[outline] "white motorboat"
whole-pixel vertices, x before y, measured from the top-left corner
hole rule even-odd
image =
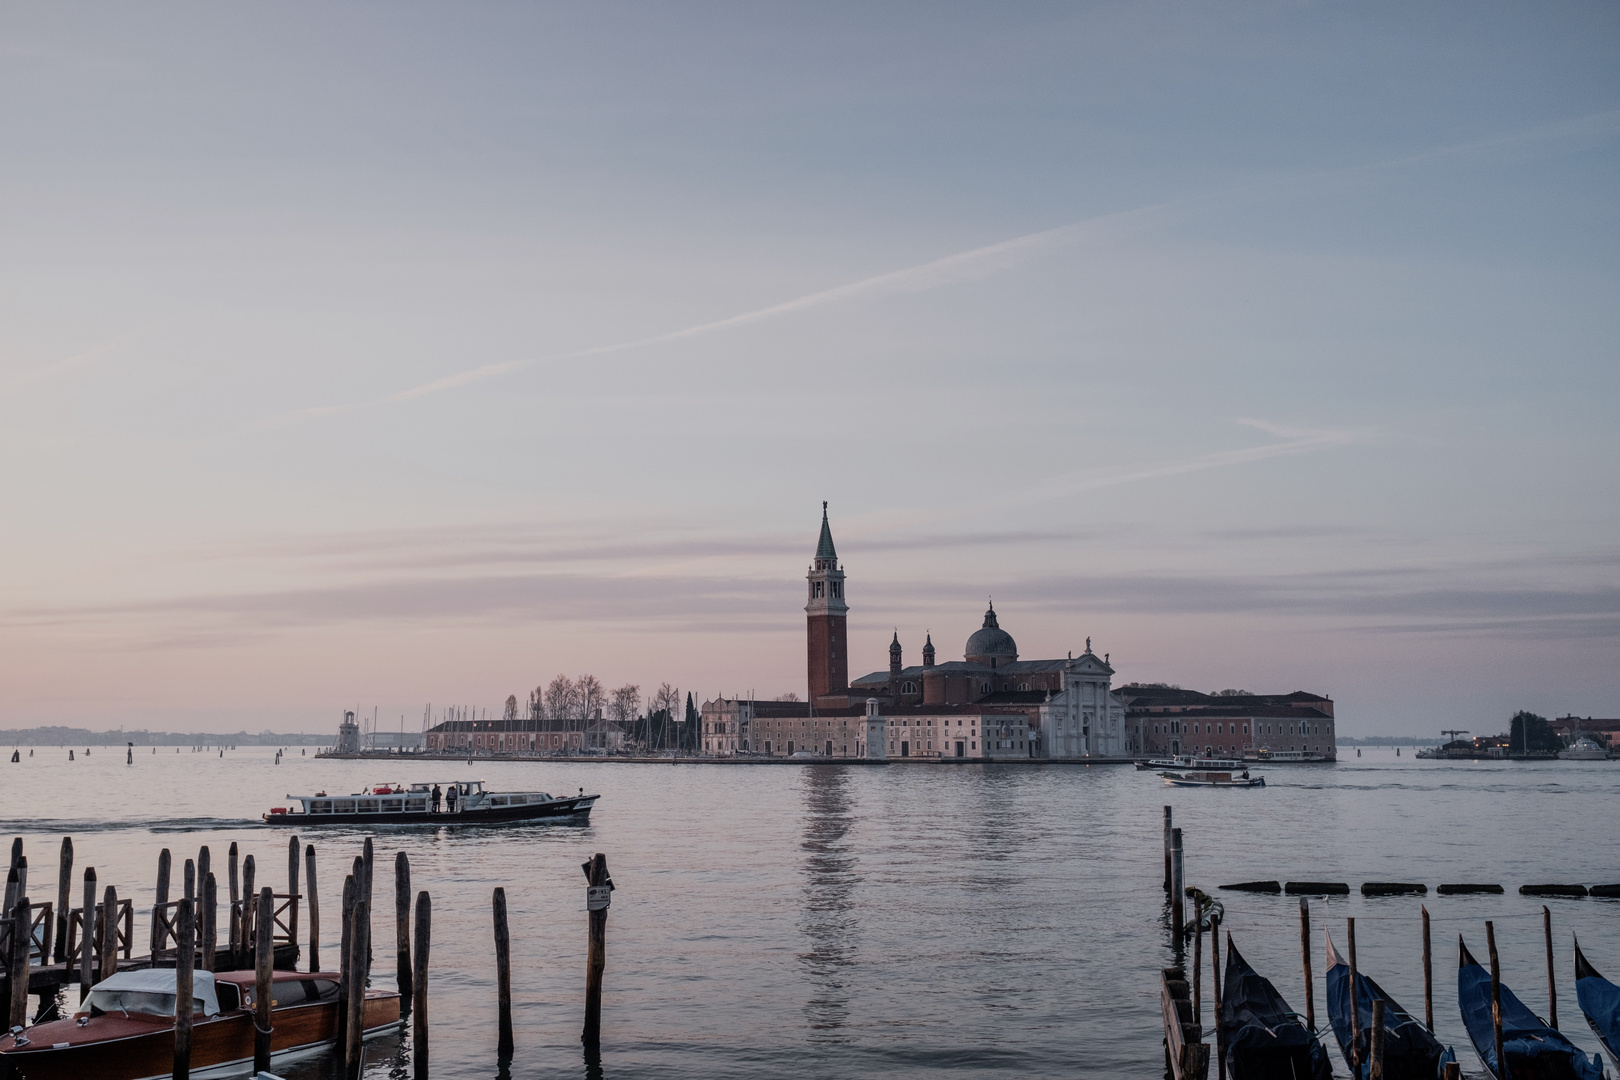
[[[1558,759],[1563,760],[1608,760],[1609,756],[1608,749],[1592,740],[1584,737],[1575,741],[1572,745],[1558,753]]]

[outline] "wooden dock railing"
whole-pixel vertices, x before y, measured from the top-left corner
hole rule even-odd
[[[116,921],[115,951],[125,959],[132,959],[133,915],[133,899],[123,899],[118,902],[118,917]],[[82,939],[84,921],[82,908],[71,908],[67,922],[67,956],[76,958],[79,954],[79,943]],[[104,950],[102,929],[98,916],[93,952],[98,957]],[[97,911],[99,917],[99,904]]]

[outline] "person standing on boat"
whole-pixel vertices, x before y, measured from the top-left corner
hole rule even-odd
[[[435,784],[432,790],[432,804],[434,813],[441,812],[442,792],[440,785]]]
[[[458,785],[452,784],[448,791],[447,796],[448,810],[452,813],[456,812],[456,808]]]

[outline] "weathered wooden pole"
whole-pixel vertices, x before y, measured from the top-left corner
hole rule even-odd
[[[257,897],[257,914],[253,924],[255,936],[253,951],[255,962],[255,1008],[254,1067],[256,1072],[268,1071],[271,1056],[272,1024],[273,940],[274,904],[272,888],[264,886]],[[245,865],[251,867],[251,855]]]
[[[81,933],[79,965],[80,1001],[85,999],[94,981],[93,968],[96,952],[97,927],[99,922],[96,909],[97,877],[94,867],[86,867],[83,878],[83,905],[81,913]]]
[[[254,954],[257,938],[255,927],[256,888],[256,866],[255,857],[249,853],[243,860],[242,867],[243,901],[240,914],[241,926],[238,936],[243,955],[238,961],[238,965],[245,965]]]
[[[228,877],[230,908],[228,945],[233,965],[238,961],[241,950],[244,946],[240,939],[241,929],[243,925],[238,906],[240,901],[238,847],[236,842],[231,842],[228,852]]]
[[[1164,889],[1168,894],[1172,889],[1171,841],[1172,825],[1172,807],[1166,804],[1163,808],[1163,823],[1164,869]]]
[[[1182,830],[1174,827],[1171,837],[1171,894],[1170,899],[1173,945],[1178,958],[1182,953],[1184,933],[1184,900]]]
[[[369,909],[358,888],[357,899],[351,915],[350,949],[351,953],[349,977],[350,987],[345,1048],[346,1077],[357,1080],[361,1075],[365,1008],[365,957],[368,949]]]
[[[409,1009],[412,996],[410,934],[410,922],[411,886],[409,861],[405,852],[396,852],[395,866],[396,960],[396,980],[403,1007]]]
[[[1217,914],[1212,917],[1211,927],[1212,1021],[1216,1034],[1217,1071],[1219,1080],[1225,1080],[1225,1068],[1224,1059],[1221,1054],[1222,1046],[1220,1035],[1220,1028],[1222,1001],[1222,974],[1220,964],[1220,916]]]
[[[28,995],[30,948],[30,905],[27,896],[19,896],[12,911],[11,950],[9,978],[10,999],[9,1008],[9,1028],[26,1027],[28,1019],[27,999]]]
[[[1432,1033],[1433,1029],[1433,980],[1430,926],[1430,917],[1425,904],[1421,907],[1422,917],[1422,935],[1425,1013],[1426,1028]]]
[[[1555,972],[1551,921],[1549,908],[1544,905],[1543,909],[1549,1003],[1549,1025],[1556,1030],[1558,1026]]]
[[[364,958],[363,968],[365,980],[369,982],[369,975],[372,959],[369,925],[369,913],[373,910],[374,860],[374,845],[371,837],[367,836],[364,841],[362,858],[364,870],[364,879],[360,897],[367,905],[368,918],[367,951]]]
[[[105,980],[117,971],[118,905],[116,888],[110,884],[105,887],[100,918],[101,926],[100,942],[101,948],[97,981]]]
[[[503,887],[495,887],[493,895],[493,912],[498,998],[498,1056],[509,1059],[513,1054],[514,1046],[511,1012],[510,963],[510,943],[505,892]]]
[[[415,948],[413,982],[413,1048],[415,1080],[428,1080],[428,1026],[427,999],[429,959],[431,943],[431,899],[428,892],[422,891],[417,895],[415,915]]]
[[[197,898],[196,886],[197,886],[196,868],[192,859],[186,859],[183,868],[183,898],[190,901],[195,905]]]
[[[338,1043],[345,1046],[351,983],[353,912],[357,899],[359,888],[356,875],[350,874],[345,877],[340,915],[339,973]]]
[[[154,906],[152,912],[150,936],[150,951],[155,962],[156,955],[164,946],[166,935],[162,928],[165,914],[162,907],[169,901],[172,857],[169,848],[164,848],[159,853]]]
[[[66,942],[68,931],[68,921],[71,902],[72,874],[74,858],[71,836],[65,836],[62,841],[59,859],[59,875],[57,899],[56,940],[53,957],[55,961],[71,964],[71,959],[66,956]]]
[[[312,844],[306,844],[304,853],[306,886],[309,900],[309,971],[314,972],[319,971],[319,914],[316,869],[316,855]]]
[[[193,1021],[193,969],[195,961],[195,916],[193,899],[189,896],[180,902],[175,921],[177,937],[176,960],[176,1015],[174,1035],[173,1080],[189,1080]]]
[[[207,845],[201,845],[199,850],[196,862],[197,878],[200,890],[202,883],[212,871],[210,850]]]
[[[1508,1072],[1504,1057],[1502,1017],[1500,995],[1500,977],[1498,956],[1495,942],[1493,922],[1488,920],[1486,926],[1491,976],[1491,996],[1496,1070],[1499,1074]]]
[[[22,836],[15,836],[11,846],[8,870],[14,870],[17,866],[19,861],[22,857],[24,848]],[[15,898],[11,898],[14,902]]]
[[[1371,1027],[1369,1053],[1369,1080],[1384,1080],[1384,1027],[1385,1003],[1382,998],[1375,998],[1372,1003]]]
[[[1305,992],[1307,1028],[1314,1032],[1314,983],[1310,950],[1310,917],[1308,898],[1302,897],[1299,902],[1300,920],[1300,934],[1302,957],[1302,964]]]
[[[1363,1057],[1360,1050],[1360,1028],[1357,955],[1355,927],[1355,921],[1353,917],[1347,919],[1350,1017],[1351,1037],[1352,1076],[1359,1076]]]
[[[1194,940],[1193,963],[1192,998],[1195,1025],[1202,1029],[1201,991],[1202,969],[1202,949],[1203,929],[1202,924],[1203,906],[1201,897],[1194,897]]]
[[[590,1047],[599,1043],[602,980],[605,968],[605,935],[611,885],[604,854],[596,853],[591,861],[585,864],[588,882],[587,899],[589,930],[585,1021],[582,1041]]]
[[[202,880],[201,919],[201,944],[202,952],[201,965],[204,970],[211,972],[215,970],[217,943],[217,880],[211,872],[205,875]]]
[[[287,922],[289,942],[296,951],[298,943],[300,889],[299,884],[301,845],[298,837],[294,835],[289,841],[288,866],[289,885],[288,890],[289,901]]]
[[[1454,1061],[1445,1063],[1442,1080],[1462,1080],[1462,1076],[1460,1063]]]

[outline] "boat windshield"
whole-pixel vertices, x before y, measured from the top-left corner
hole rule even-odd
[[[157,1016],[175,1016],[176,995],[136,990],[92,990],[85,1003],[87,1009],[92,1016],[108,1013],[136,1013]],[[205,1004],[202,998],[194,998],[194,1012],[204,1011]]]

